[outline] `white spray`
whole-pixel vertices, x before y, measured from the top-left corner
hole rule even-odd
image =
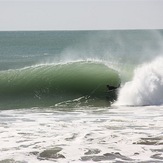
[[[114,105],[131,105],[135,106],[148,105],[162,105],[163,103],[163,57],[159,57],[153,61],[149,63],[143,64],[144,65],[138,67],[134,72],[134,76],[132,81],[128,82],[121,88],[119,93],[117,102],[114,103]]]

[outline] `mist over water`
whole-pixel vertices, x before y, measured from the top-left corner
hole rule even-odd
[[[159,56],[163,56],[163,34],[162,30],[127,30],[125,31],[106,31],[86,32],[80,37],[78,41],[67,47],[62,51],[58,60],[59,62],[63,62],[81,60],[86,60],[99,61],[105,64],[109,67],[114,69],[118,71],[121,77],[122,83],[131,80],[135,68],[143,63],[150,62]],[[47,61],[50,62],[52,61]]]
[[[1,69],[9,69],[13,67],[17,68],[41,63],[54,63],[71,61],[80,60],[99,60],[103,61],[110,63],[129,64],[133,64],[135,65],[152,60],[157,56],[161,54],[163,48],[162,44],[163,34],[162,30],[126,30],[118,31],[66,31],[42,32],[0,32],[1,40],[0,44],[1,46],[0,50],[1,62]],[[2,67],[3,63],[11,63],[6,66]],[[19,63],[24,63],[24,66],[21,64]],[[17,66],[15,65],[17,62]]]

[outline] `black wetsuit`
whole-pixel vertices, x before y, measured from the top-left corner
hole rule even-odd
[[[116,89],[120,87],[120,83],[117,87],[113,86],[107,85],[108,91],[116,90]]]

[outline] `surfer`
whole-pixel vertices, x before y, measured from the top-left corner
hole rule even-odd
[[[118,86],[106,85],[107,89],[108,89],[106,93],[106,99],[110,101],[108,102],[112,102],[116,100],[117,100],[118,92],[118,88],[120,87],[120,83]]]
[[[117,87],[113,86],[107,85],[108,91],[112,91],[118,89],[120,87],[120,83]]]

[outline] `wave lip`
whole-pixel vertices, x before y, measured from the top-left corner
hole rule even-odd
[[[159,57],[150,63],[143,64],[143,65],[139,67],[135,70],[133,80],[129,82],[126,83],[121,89],[119,93],[117,102],[114,103],[114,105],[129,105],[136,106],[163,105],[163,61],[163,57]]]
[[[67,100],[72,100],[84,96],[88,96],[91,98],[101,98],[105,99],[105,92],[107,91],[106,86],[108,84],[114,85],[118,85],[120,81],[118,73],[112,69],[101,63],[95,62],[82,61],[78,62],[72,62],[72,63],[53,65],[55,64],[49,64],[34,66],[29,67],[21,69],[4,71],[0,72],[0,100],[2,105],[2,103],[6,104],[9,101],[13,106],[13,101],[16,101],[17,105],[20,103],[28,105],[30,101],[31,106],[46,105],[46,106],[53,105],[59,102]]]

